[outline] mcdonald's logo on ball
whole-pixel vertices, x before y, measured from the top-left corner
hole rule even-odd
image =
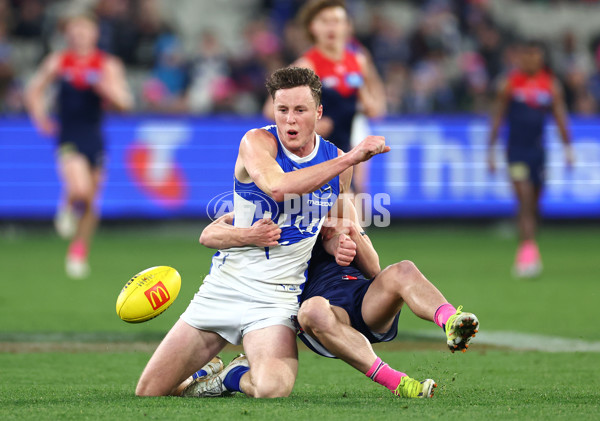
[[[116,309],[118,316],[123,320],[130,323],[140,323],[151,319],[157,316],[167,309],[177,297],[181,286],[181,278],[178,272],[174,268],[167,266],[157,266],[145,270],[135,275],[127,282],[117,298]]]

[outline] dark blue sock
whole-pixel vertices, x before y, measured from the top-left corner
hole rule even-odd
[[[192,376],[194,380],[200,377],[206,376],[208,374],[205,370],[201,369],[192,375]]]
[[[233,368],[226,376],[223,383],[228,390],[231,391],[243,392],[240,387],[240,382],[242,375],[249,371],[249,367],[243,366],[239,366]]]

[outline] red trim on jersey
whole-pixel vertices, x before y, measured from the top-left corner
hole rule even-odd
[[[106,60],[106,54],[99,50],[95,50],[92,54],[85,56],[81,56],[70,50],[67,50],[61,54],[59,62],[59,74],[63,79],[78,89],[88,89],[99,80],[102,69]]]
[[[315,73],[320,77],[324,88],[329,88],[334,89],[343,96],[346,97],[356,93],[363,82],[363,76],[361,68],[357,58],[357,54],[350,50],[345,49],[343,58],[338,61],[334,61],[325,56],[317,48],[313,48],[304,54],[304,58],[308,59],[313,65]]]
[[[523,102],[532,107],[542,107],[550,105],[552,101],[552,93],[553,79],[551,74],[544,70],[542,70],[533,75],[530,75],[522,71],[516,70],[509,75],[508,84],[511,97],[516,101]]]

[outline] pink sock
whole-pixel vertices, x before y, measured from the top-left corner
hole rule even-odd
[[[83,240],[74,240],[69,247],[68,254],[73,257],[77,258],[84,259],[87,257],[87,246]]]
[[[402,377],[407,376],[406,374],[395,370],[390,367],[385,363],[378,357],[369,370],[366,374],[366,376],[371,378],[374,381],[384,386],[390,390],[395,391],[401,381]]]
[[[434,322],[443,329],[444,329],[447,321],[450,317],[456,313],[456,308],[450,304],[447,303],[440,306],[436,311],[434,317]]]

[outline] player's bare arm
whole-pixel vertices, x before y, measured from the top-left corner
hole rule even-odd
[[[571,139],[570,132],[568,126],[568,116],[562,88],[556,79],[553,79],[552,94],[553,98],[552,103],[552,112],[558,128],[565,150],[565,159],[568,166],[571,167],[574,163],[575,159]]]
[[[504,118],[509,104],[510,96],[508,81],[504,78],[500,83],[493,108],[491,119],[491,126],[488,145],[488,167],[491,172],[494,172],[496,168],[494,151],[494,147],[496,143],[499,131],[499,129]]]
[[[216,249],[227,249],[233,247],[251,246],[264,247],[272,247],[277,245],[281,234],[281,229],[271,219],[261,219],[257,221],[249,228],[233,227],[233,213],[229,213],[220,217],[207,226],[203,231],[198,241],[206,247]]]
[[[55,124],[49,116],[47,110],[47,106],[45,100],[45,94],[46,90],[55,79],[57,77],[59,65],[59,54],[53,52],[45,59],[27,86],[25,93],[25,104],[32,118],[33,122],[39,131],[46,136],[53,136],[56,129]]]
[[[254,181],[261,190],[278,202],[285,200],[286,195],[300,195],[313,192],[347,169],[378,154],[388,152],[391,148],[385,145],[385,139],[381,136],[369,136],[347,154],[317,165],[286,173],[282,169],[275,160],[277,149],[276,139],[265,130],[257,129],[248,132],[242,140],[238,158],[235,169],[236,178],[242,182]]]
[[[100,80],[96,86],[96,90],[110,105],[119,111],[129,111],[133,106],[133,97],[128,86],[125,75],[125,70],[121,60],[111,56],[107,58]]]
[[[362,110],[367,117],[374,118],[383,117],[387,112],[385,90],[384,85],[367,51],[366,50],[357,54],[357,59],[364,77],[364,83],[359,92],[359,99],[362,106]]]

